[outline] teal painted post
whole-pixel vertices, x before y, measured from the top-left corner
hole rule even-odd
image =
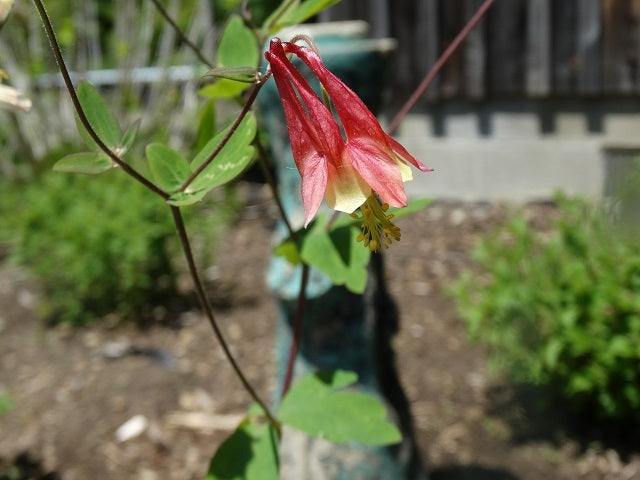
[[[341,369],[355,371],[360,378],[355,388],[376,396],[386,404],[391,416],[403,433],[403,443],[389,447],[366,447],[358,445],[338,445],[307,437],[290,429],[285,429],[281,452],[281,478],[287,480],[399,480],[425,480],[414,436],[408,403],[398,379],[391,342],[398,327],[397,310],[384,285],[382,255],[373,255],[369,267],[369,280],[364,294],[356,295],[341,287],[333,286],[328,278],[312,269],[308,288],[302,339],[294,370],[294,379],[318,370]],[[385,71],[394,43],[390,40],[369,40],[351,29],[354,24],[348,23],[349,34],[341,34],[340,24],[322,24],[320,28],[330,30],[332,34],[312,33],[325,65],[360,95],[374,113],[379,107]],[[295,228],[303,225],[303,212],[300,194],[300,178],[292,157],[287,128],[275,84],[271,79],[263,88],[258,98],[262,125],[268,133],[275,171],[285,210]],[[278,393],[282,386],[288,353],[292,339],[292,326],[302,270],[277,257],[272,257],[267,281],[278,302],[279,312],[276,346],[278,369]],[[283,225],[279,225],[276,234],[278,240],[287,235]]]

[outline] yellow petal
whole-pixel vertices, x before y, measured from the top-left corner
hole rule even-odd
[[[343,164],[339,173],[334,171],[329,177],[326,189],[326,203],[329,208],[347,213],[351,213],[363,204],[371,193],[371,189],[350,165]]]
[[[413,178],[412,171],[410,167],[402,160],[396,155],[395,154],[395,159],[398,165],[401,175],[402,181],[404,182],[411,181]]]

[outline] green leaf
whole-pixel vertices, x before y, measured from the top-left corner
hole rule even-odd
[[[120,156],[122,156],[128,152],[133,144],[137,135],[141,123],[141,119],[138,119],[126,130],[121,139],[118,147],[116,153]]]
[[[169,147],[158,143],[154,143],[146,146],[146,154],[153,177],[159,186],[167,192],[172,192],[177,190],[189,176],[192,173],[188,163],[180,154]]]
[[[239,96],[247,87],[247,83],[240,82],[223,78],[215,82],[200,89],[199,94],[214,100],[222,98],[233,98]]]
[[[302,259],[301,259],[299,250],[296,245],[292,240],[287,240],[274,247],[273,254],[277,256],[284,257],[287,261],[293,265],[297,265],[301,263]]]
[[[257,80],[257,75],[258,71],[256,67],[248,66],[238,66],[234,67],[216,67],[207,72],[206,76],[212,76],[222,78],[224,78],[238,82],[253,83]]]
[[[419,211],[427,206],[432,203],[432,199],[424,198],[409,201],[408,206],[402,207],[390,207],[386,214],[394,214],[395,218],[400,218]]]
[[[216,114],[215,101],[211,100],[208,100],[203,107],[199,115],[198,128],[196,140],[196,151],[200,151],[215,134],[216,128]]]
[[[294,10],[298,8],[300,4],[300,0],[289,1],[291,0],[283,0],[279,6],[266,18],[263,24],[263,28],[269,33],[274,33],[279,30],[282,24],[280,19],[285,18],[291,14]]]
[[[201,190],[196,192],[190,193],[182,192],[178,192],[171,195],[167,202],[171,205],[176,206],[185,206],[192,205],[199,202],[205,197],[209,190]]]
[[[301,259],[329,277],[335,285],[345,285],[346,288],[355,293],[363,293],[366,286],[367,276],[367,267],[371,252],[356,240],[361,231],[356,225],[334,226],[330,232],[325,231],[325,222],[321,217],[311,228],[309,232],[302,240]]]
[[[254,156],[254,149],[250,144],[256,135],[257,127],[254,115],[249,111],[231,137],[215,158],[194,180],[187,189],[185,193],[194,193],[204,190],[208,191],[232,180],[242,173]],[[203,164],[219,145],[231,128],[227,127],[208,142],[205,146],[196,156],[190,164],[193,171]]]
[[[117,165],[105,154],[97,152],[81,152],[68,155],[57,161],[53,166],[53,170],[59,172],[93,174],[97,174],[112,169]]]
[[[94,87],[86,81],[81,81],[77,88],[77,94],[83,110],[90,124],[100,138],[109,148],[114,149],[119,145],[122,135],[120,127],[108,108],[106,103]],[[78,129],[88,147],[93,148],[98,148],[82,124],[76,119],[78,124]]]
[[[327,8],[338,3],[341,0],[307,0],[301,4],[294,10],[289,10],[286,14],[281,17],[280,24],[281,26],[290,25],[301,23]]]
[[[246,418],[232,435],[219,447],[210,464],[205,480],[277,480],[279,467],[278,438],[276,431],[270,424],[252,422]]]
[[[247,27],[242,19],[239,15],[232,15],[225,26],[218,46],[217,55],[218,65],[224,67],[257,66],[259,61],[259,52],[257,44],[257,40],[252,30]]]
[[[352,441],[368,445],[387,445],[401,441],[401,435],[395,425],[386,419],[386,409],[380,401],[372,396],[359,392],[347,391],[343,388],[356,382],[357,377],[356,373],[337,370],[333,372],[321,372],[305,377],[295,384],[282,401],[277,417],[284,423],[313,436],[339,443]]]

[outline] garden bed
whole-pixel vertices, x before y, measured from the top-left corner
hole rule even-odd
[[[0,386],[14,407],[0,418],[0,479],[9,478],[9,466],[31,468],[32,478],[177,480],[202,479],[211,455],[244,413],[250,400],[224,361],[209,326],[195,307],[181,313],[167,325],[141,329],[107,319],[89,328],[45,327],[34,318],[38,303],[38,286],[24,271],[4,265],[0,272]],[[398,221],[403,239],[386,253],[387,281],[401,313],[401,329],[395,341],[399,371],[411,404],[418,440],[434,480],[472,479],[513,480],[640,479],[640,448],[618,449],[596,440],[559,433],[563,415],[535,414],[512,388],[487,374],[483,347],[469,344],[454,305],[442,290],[469,264],[469,250],[479,236],[504,219],[505,208],[501,205],[436,203],[418,214]],[[218,264],[208,271],[210,291],[223,330],[248,377],[268,400],[273,397],[275,305],[263,281],[274,214],[273,206],[255,185],[250,202],[226,234]],[[555,211],[551,204],[527,205],[527,215],[541,224]],[[140,435],[119,442],[118,427],[136,416]]]

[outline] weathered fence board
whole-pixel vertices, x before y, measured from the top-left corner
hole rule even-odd
[[[527,7],[526,53],[525,92],[532,97],[542,97],[548,95],[551,90],[551,69],[552,65],[551,56],[551,9],[550,0],[529,0]]]
[[[442,71],[436,84],[431,86],[426,97],[430,100],[457,98],[479,99],[501,97],[578,97],[610,95],[620,96],[640,93],[640,0],[496,0],[486,17],[467,38],[463,47]],[[395,88],[406,89],[416,86],[441,53],[481,4],[483,0],[348,0],[321,16],[323,20],[364,19],[373,24],[372,33],[376,35],[391,35],[399,41],[394,76]]]

